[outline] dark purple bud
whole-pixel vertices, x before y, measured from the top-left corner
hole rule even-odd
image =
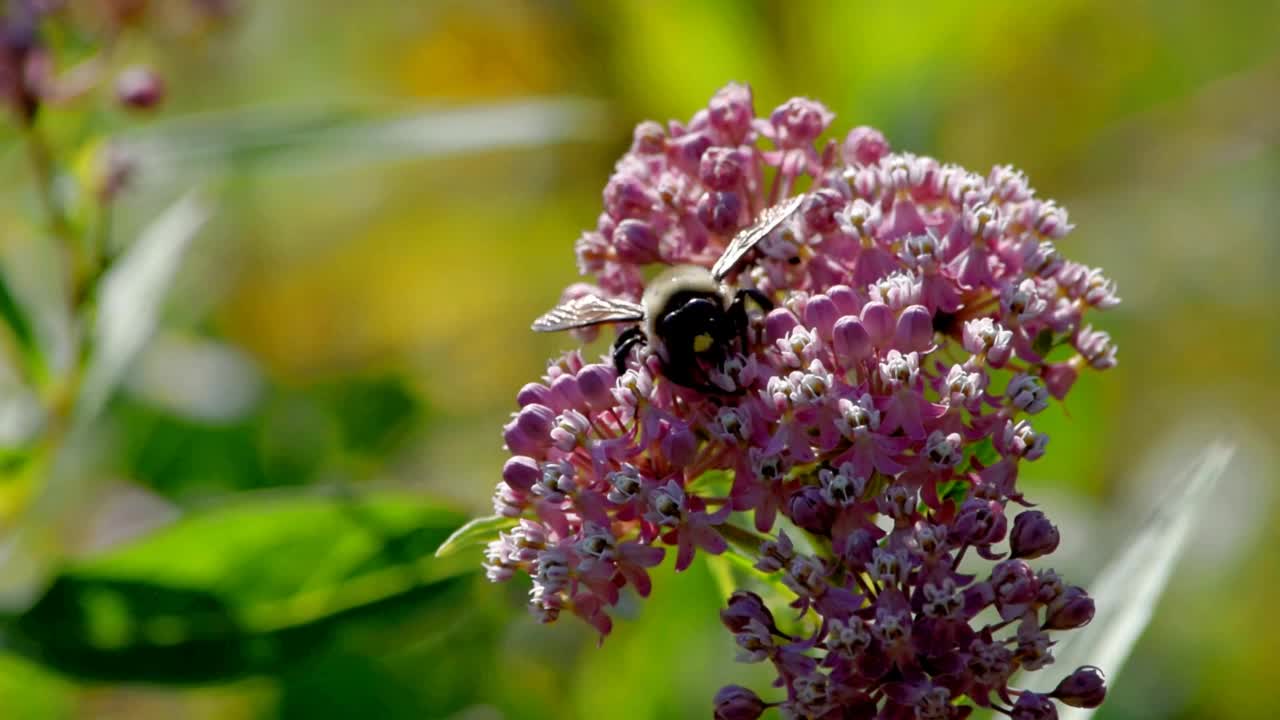
[[[851,365],[870,356],[873,350],[870,336],[862,322],[855,316],[845,316],[836,321],[832,330],[832,347],[838,359],[846,365]]]
[[[654,121],[643,121],[636,126],[633,137],[632,152],[642,155],[651,155],[660,154],[665,151],[666,134],[661,124]]]
[[[827,534],[830,530],[833,514],[833,507],[824,501],[820,489],[816,486],[809,485],[801,488],[788,497],[787,514],[794,523],[804,529],[817,534]]]
[[[712,147],[705,152],[700,160],[699,176],[702,183],[711,190],[728,191],[737,189],[742,180],[743,174],[743,158],[736,148]]]
[[[734,192],[707,192],[699,199],[696,209],[698,219],[709,232],[719,234],[726,234],[737,229],[743,206],[740,196]]]
[[[647,264],[659,261],[659,249],[660,243],[657,234],[653,232],[649,224],[641,220],[630,218],[621,221],[614,230],[612,236],[612,241],[619,258],[625,262],[637,264]]]
[[[117,78],[116,85],[116,94],[120,103],[131,110],[150,110],[158,106],[164,97],[164,84],[159,75],[149,68],[138,66],[125,69]]]
[[[889,152],[890,148],[888,141],[878,130],[865,126],[860,126],[850,131],[844,143],[844,157],[847,164],[874,165]]]
[[[1061,681],[1051,695],[1061,701],[1070,706],[1089,709],[1098,707],[1104,700],[1106,695],[1105,677],[1100,669],[1094,666],[1083,666]]]
[[[1056,708],[1050,698],[1046,695],[1024,691],[1014,705],[1010,714],[1010,720],[1057,720]]]
[[[775,627],[773,616],[760,597],[753,592],[740,590],[732,593],[728,600],[726,608],[720,611],[721,622],[734,634],[743,632],[752,620],[757,621],[765,627],[771,629]]]
[[[714,720],[755,720],[761,716],[767,706],[752,690],[736,685],[730,685],[720,689],[715,698]]]
[[[688,174],[697,175],[702,155],[711,147],[711,140],[703,132],[692,132],[669,141],[667,145],[667,157],[671,163]]]
[[[767,315],[765,321],[766,337],[770,344],[784,338],[789,334],[791,330],[799,324],[795,316],[787,308],[776,308]]]
[[[841,284],[830,287],[827,291],[827,295],[833,300],[840,311],[842,315],[849,315],[854,316],[858,315],[861,308],[862,302],[857,293],[851,287]]]
[[[616,378],[616,373],[613,368],[602,364],[592,364],[584,367],[577,375],[578,386],[588,407],[594,410],[601,410],[612,406],[614,402],[612,391],[615,386]]]
[[[904,309],[898,319],[896,330],[896,342],[897,348],[904,352],[914,351],[919,352],[927,351],[933,344],[933,337],[932,316],[924,306],[918,305],[913,305]]]
[[[838,226],[836,212],[846,204],[845,200],[837,191],[827,188],[823,188],[809,195],[803,203],[801,212],[808,228],[817,233],[826,233],[835,230]]]
[[[567,373],[554,378],[550,387],[550,407],[560,411],[585,407],[585,401],[575,376]]]
[[[535,403],[544,405],[548,404],[550,397],[550,391],[548,387],[539,383],[530,382],[523,386],[517,394],[516,399],[519,406],[524,407]]]
[[[832,331],[836,321],[840,318],[840,313],[835,304],[828,296],[820,294],[809,298],[805,306],[803,315],[805,324],[815,329],[821,337],[829,340],[832,336]]]
[[[1070,586],[1049,606],[1044,629],[1051,630],[1066,630],[1086,626],[1092,619],[1095,612],[1094,602],[1083,589],[1077,586]]]
[[[1010,538],[1012,557],[1031,559],[1052,553],[1058,546],[1060,537],[1058,530],[1040,510],[1028,510],[1016,516]]]
[[[518,455],[512,457],[505,463],[502,473],[503,480],[511,488],[522,491],[527,491],[541,478],[542,472],[540,466],[533,458]]]
[[[698,438],[687,425],[680,423],[672,426],[661,441],[661,451],[668,462],[675,467],[683,467],[691,464],[696,457],[698,446]]]
[[[893,338],[896,324],[893,312],[887,305],[879,302],[870,302],[863,307],[861,313],[861,319],[873,343],[878,347],[887,347]]]

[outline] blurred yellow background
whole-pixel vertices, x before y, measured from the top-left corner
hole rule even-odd
[[[976,169],[1011,162],[1068,209],[1077,230],[1059,245],[1070,258],[1106,268],[1125,303],[1097,321],[1121,347],[1116,371],[1084,377],[1064,410],[1052,410],[1049,454],[1027,471],[1036,496],[1063,527],[1062,569],[1084,580],[1097,571],[1178,470],[1216,437],[1238,447],[1227,477],[1203,511],[1173,582],[1098,718],[1270,718],[1280,697],[1276,468],[1280,284],[1280,2],[1254,1],[989,3],[452,1],[448,2],[278,0],[240,3],[226,30],[195,43],[161,42],[136,50],[168,76],[169,97],[163,111],[126,131],[142,163],[136,187],[121,210],[120,227],[136,228],[184,189],[200,186],[213,198],[214,216],[181,268],[157,335],[101,421],[102,460],[85,472],[93,492],[57,511],[67,553],[89,554],[108,545],[121,506],[150,521],[228,501],[247,502],[307,486],[407,490],[436,498],[467,514],[485,514],[504,457],[499,434],[519,388],[571,339],[531,335],[527,324],[576,279],[572,241],[595,221],[605,180],[639,119],[686,119],[730,79],[751,83],[760,115],[794,94],[818,98],[836,113],[835,132],[866,123],[880,128],[895,147]],[[625,606],[603,649],[579,622],[540,628],[524,613],[520,587],[480,585],[470,597],[415,623],[343,635],[293,668],[219,684],[123,685],[54,674],[15,656],[0,655],[0,715],[18,718],[707,718],[715,690],[727,681],[764,687],[760,668],[733,663],[732,639],[714,619],[721,595],[706,568],[697,564],[684,575],[661,574],[651,601]],[[471,630],[436,642],[433,626],[469,623]]]

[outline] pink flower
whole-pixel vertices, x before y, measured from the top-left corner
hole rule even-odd
[[[652,590],[648,572],[673,547],[677,571],[689,567],[699,553],[746,552],[758,571],[777,574],[810,631],[798,637],[782,632],[757,596],[735,592],[722,616],[747,662],[769,662],[778,676],[776,701],[730,685],[715,700],[716,717],[755,718],[769,706],[796,717],[963,718],[978,705],[1018,718],[1054,717],[1053,699],[1092,708],[1106,695],[1101,675],[1084,668],[1064,680],[1050,697],[1012,689],[1009,678],[1050,665],[1055,634],[1088,624],[1095,609],[1088,593],[1026,563],[1057,549],[1059,531],[1040,510],[1023,511],[1010,523],[1009,503],[1028,504],[1018,487],[1019,469],[1047,452],[1048,438],[1027,420],[1070,392],[1084,370],[1115,366],[1115,346],[1084,317],[1118,303],[1114,284],[1099,271],[1065,259],[1057,247],[1072,228],[1063,209],[1037,196],[1022,173],[1003,165],[984,175],[891,149],[879,131],[858,127],[839,145],[816,146],[834,116],[814,100],[791,99],[764,118],[756,117],[750,88],[730,84],[686,124],[642,123],[604,191],[604,213],[575,246],[580,269],[596,282],[570,286],[566,298],[591,293],[637,300],[654,265],[711,265],[758,212],[808,187],[798,210],[752,252],[731,280],[768,298],[776,309],[750,318],[745,340],[706,373],[710,386],[699,391],[669,381],[654,355],[637,354],[623,373],[570,352],[517,394],[518,411],[502,431],[511,456],[494,497],[496,511],[521,523],[489,546],[485,563],[490,580],[503,581],[523,572],[533,579],[530,608],[545,623],[568,610],[605,635],[612,627],[610,612],[629,587],[643,597]],[[804,544],[781,532],[743,550],[749,512],[761,534],[782,520],[812,540]],[[955,571],[969,552],[988,565],[972,575]],[[732,475],[732,483],[699,483],[712,470]]]

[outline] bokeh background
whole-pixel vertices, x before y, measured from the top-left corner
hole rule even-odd
[[[0,538],[0,597],[17,626],[0,658],[0,714],[7,718],[707,718],[715,689],[730,681],[764,687],[759,669],[734,663],[732,640],[715,619],[723,591],[701,561],[680,576],[661,571],[651,601],[628,604],[603,648],[580,622],[538,627],[523,610],[523,586],[487,586],[478,575],[434,583],[397,575],[468,515],[484,514],[503,459],[500,432],[518,389],[572,340],[529,334],[528,324],[576,275],[571,244],[598,214],[603,184],[639,119],[689,118],[727,80],[750,82],[760,114],[794,94],[819,98],[838,114],[833,131],[871,123],[896,147],[981,169],[1012,162],[1067,208],[1078,229],[1059,246],[1072,258],[1107,269],[1126,302],[1097,321],[1120,345],[1120,367],[1082,380],[1065,407],[1045,414],[1051,449],[1024,480],[1064,530],[1058,569],[1081,580],[1096,573],[1202,447],[1217,437],[1237,446],[1225,480],[1199,511],[1189,550],[1099,718],[1270,718],[1280,697],[1275,611],[1280,599],[1275,453],[1280,351],[1280,4],[1266,0],[998,3],[716,2],[244,0],[216,32],[130,44],[122,59],[152,62],[168,79],[165,108],[119,131],[141,166],[115,225],[125,241],[184,191],[200,187],[213,213],[183,259],[153,336],[94,425],[75,439],[72,477],[0,487],[3,503],[23,507]],[[6,207],[21,211],[23,172],[17,137],[5,130]],[[218,610],[222,601],[253,610],[255,621],[242,627]],[[103,576],[129,580],[110,595],[93,589]]]

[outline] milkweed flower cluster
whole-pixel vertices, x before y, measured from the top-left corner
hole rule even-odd
[[[1118,303],[1113,284],[1097,270],[1063,258],[1055,246],[1072,228],[1062,207],[1038,197],[1020,172],[1002,165],[984,176],[922,156],[893,152],[879,131],[857,127],[840,143],[815,144],[834,116],[815,101],[796,98],[758,119],[748,87],[729,85],[687,124],[642,123],[604,192],[605,212],[576,245],[580,269],[597,280],[565,291],[638,299],[648,265],[712,264],[732,237],[761,211],[807,187],[800,209],[761,243],[736,280],[773,298],[778,307],[755,320],[749,344],[711,375],[720,392],[695,391],[664,380],[656,356],[640,356],[621,374],[570,351],[516,396],[520,407],[503,433],[511,453],[494,497],[496,511],[519,522],[487,548],[487,574],[497,582],[522,572],[532,577],[531,610],[546,623],[568,610],[607,636],[622,587],[649,594],[649,572],[671,548],[679,571],[698,553],[743,552],[788,590],[794,601],[782,623],[752,591],[735,592],[720,615],[748,662],[770,662],[777,671],[775,698],[730,685],[714,699],[717,718],[757,718],[768,706],[794,718],[962,718],[981,705],[1021,720],[1057,717],[1053,700],[1093,708],[1106,693],[1098,670],[1080,667],[1047,696],[1009,687],[1015,671],[1037,671],[1053,662],[1054,634],[1088,624],[1095,609],[1086,591],[1034,562],[1057,549],[1059,530],[1018,490],[1019,471],[1045,454],[1048,441],[1033,417],[1067,394],[1082,370],[1113,367],[1116,353],[1108,335],[1085,324],[1086,313]],[[722,487],[704,478],[732,476]]]

